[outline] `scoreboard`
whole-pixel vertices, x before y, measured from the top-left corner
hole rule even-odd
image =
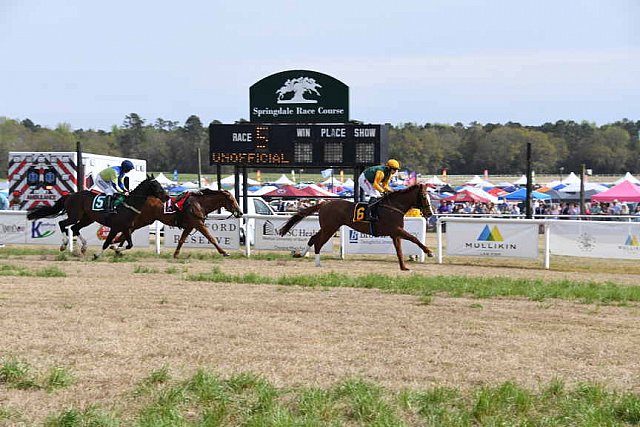
[[[210,164],[246,166],[298,167],[313,166],[318,167],[341,166],[350,167],[367,166],[385,162],[388,150],[388,126],[375,124],[362,125],[356,124],[272,124],[243,123],[241,124],[213,124],[209,125],[210,151]]]

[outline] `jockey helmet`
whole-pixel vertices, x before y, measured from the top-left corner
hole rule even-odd
[[[124,173],[128,172],[134,169],[133,163],[129,160],[125,160],[121,163],[121,167]]]
[[[386,164],[387,167],[391,169],[399,170],[400,169],[400,165],[398,161],[394,159],[389,159]]]

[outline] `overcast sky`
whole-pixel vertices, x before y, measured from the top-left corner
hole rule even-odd
[[[228,124],[249,116],[249,87],[264,76],[290,69],[308,69],[328,74],[349,85],[351,118],[370,123],[468,123],[472,121],[500,123],[511,121],[534,125],[561,120],[591,121],[599,125],[622,119],[640,120],[640,0],[482,0],[351,1],[345,0],[301,1],[285,0],[251,1],[13,0],[0,0],[0,115],[19,120],[27,118],[50,128],[66,122],[74,128],[109,130],[112,125],[121,125],[125,116],[133,111],[152,124],[158,118],[183,122],[194,113],[206,124],[216,119]]]

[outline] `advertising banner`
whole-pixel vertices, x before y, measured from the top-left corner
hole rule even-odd
[[[275,216],[271,219],[255,219],[255,249],[262,250],[281,250],[301,252],[307,248],[307,244],[310,238],[319,231],[319,222],[317,217],[305,218],[301,221],[283,237],[278,234],[279,230],[285,224],[289,217],[284,217],[280,218]],[[321,249],[322,253],[333,253],[333,239],[330,239]]]
[[[6,211],[0,211],[0,244],[26,244],[26,233],[27,227],[26,212]]]
[[[209,232],[221,247],[226,250],[236,250],[240,248],[240,230],[239,219],[235,218],[230,218],[226,215],[221,216],[220,215],[206,217],[205,224]],[[187,247],[209,249],[213,247],[204,235],[197,231],[193,231],[188,237],[183,246]],[[181,235],[183,231],[181,228],[166,226],[165,224],[164,231],[164,243],[165,247],[176,247]]]
[[[387,236],[381,236],[377,237],[356,231],[344,225],[341,229],[342,242],[345,254],[382,254],[395,255],[396,251],[391,238]],[[404,226],[405,230],[416,237],[424,244],[426,240],[426,219],[419,217],[410,217],[404,219]],[[422,251],[416,244],[402,239],[402,249],[404,255],[423,255]]]
[[[552,254],[557,255],[602,258],[635,259],[640,259],[640,223],[623,222],[570,221],[554,221],[550,223],[551,238],[550,243],[550,250]]]
[[[446,227],[447,255],[495,257],[538,258],[538,224],[524,223],[526,224],[490,222],[475,222],[471,223],[459,222],[448,222]]]
[[[62,238],[61,232],[58,223],[65,217],[59,217],[55,218],[47,218],[26,222],[26,243],[40,245],[60,245]],[[81,234],[89,246],[102,246],[109,233],[110,228],[98,223],[93,223],[79,230]],[[133,247],[144,248],[149,248],[149,227],[144,227],[133,232],[132,237]]]

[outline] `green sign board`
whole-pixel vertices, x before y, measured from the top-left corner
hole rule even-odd
[[[250,121],[257,123],[345,123],[349,121],[349,90],[348,86],[331,76],[310,70],[290,70],[281,72],[265,77],[250,87]]]

